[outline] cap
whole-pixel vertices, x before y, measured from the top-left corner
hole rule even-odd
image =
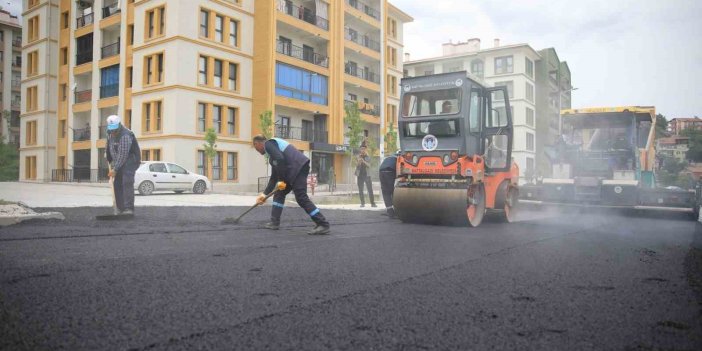
[[[107,130],[113,130],[118,129],[121,121],[120,117],[117,115],[111,115],[106,118],[107,125]]]

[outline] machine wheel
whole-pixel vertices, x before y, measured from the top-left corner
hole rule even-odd
[[[515,221],[518,211],[518,192],[516,188],[509,187],[506,194],[504,203],[503,207],[502,220],[507,223],[511,223]]]
[[[470,186],[468,190],[468,205],[466,209],[466,215],[469,227],[476,227],[480,225],[484,217],[486,206],[486,202],[485,189],[483,184],[479,184]]]
[[[154,190],[154,184],[150,181],[144,181],[139,185],[138,190],[141,195],[145,195],[146,196],[151,195]]]
[[[206,185],[204,181],[200,180],[194,184],[193,191],[193,193],[198,194],[203,194],[206,190]]]

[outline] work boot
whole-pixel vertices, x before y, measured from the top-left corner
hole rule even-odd
[[[391,208],[386,208],[386,212],[389,218],[395,218],[397,217],[395,212],[394,209],[395,208],[389,207]]]
[[[327,224],[327,226],[320,225],[316,225],[313,229],[307,232],[307,234],[312,235],[326,235],[330,234],[330,228]]]
[[[361,204],[360,207],[363,208],[365,207],[365,204]]]
[[[371,203],[371,207],[375,208],[378,206],[374,203]]]
[[[113,215],[117,216],[122,214],[122,211],[117,208],[113,208]]]
[[[127,209],[123,211],[122,211],[121,215],[128,216],[132,216],[134,215],[134,211],[131,209]]]
[[[264,226],[264,228],[271,230],[279,230],[279,223],[271,221],[271,222],[266,223]]]

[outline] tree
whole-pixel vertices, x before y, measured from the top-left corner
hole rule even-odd
[[[213,165],[213,161],[217,153],[216,146],[217,135],[214,128],[208,128],[204,137],[205,143],[203,144],[204,148],[204,152],[207,159],[211,165]]]
[[[273,137],[273,126],[272,113],[269,109],[259,115],[259,126],[262,135],[269,139]]]
[[[680,134],[689,138],[688,150],[686,154],[686,158],[694,162],[702,162],[702,131],[695,129],[689,128],[682,131]]]
[[[386,150],[387,154],[393,155],[398,149],[397,140],[397,133],[395,129],[394,128],[394,124],[390,122],[386,135],[385,133]]]
[[[655,124],[656,132],[656,138],[668,136],[667,127],[668,129],[668,122],[667,118],[663,115],[661,114],[657,114],[656,117],[656,126]]]
[[[348,128],[344,134],[348,141],[349,149],[347,153],[350,157],[350,166],[348,170],[350,174],[351,169],[355,168],[356,162],[356,158],[352,156],[359,148],[364,138],[363,131],[363,122],[360,115],[357,102],[350,104],[345,104],[345,113],[344,122]],[[349,181],[351,178],[349,173],[349,175]]]
[[[19,178],[19,154],[16,148],[11,144],[6,144],[0,139],[0,181],[17,181]]]

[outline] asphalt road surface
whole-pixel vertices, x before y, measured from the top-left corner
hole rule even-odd
[[[405,224],[369,211],[324,211],[333,224],[331,236],[306,236],[311,223],[300,209],[286,209],[281,231],[259,229],[270,208],[255,209],[239,226],[218,225],[223,215],[240,213],[241,208],[141,208],[135,221],[95,222],[92,217],[108,209],[80,208],[64,210],[66,222],[28,223],[0,230],[0,350],[199,350],[465,350],[469,349],[600,350],[702,350],[702,258],[691,244],[702,235],[698,223],[682,217],[654,217],[644,214],[530,212],[517,223],[486,222],[476,229]]]

